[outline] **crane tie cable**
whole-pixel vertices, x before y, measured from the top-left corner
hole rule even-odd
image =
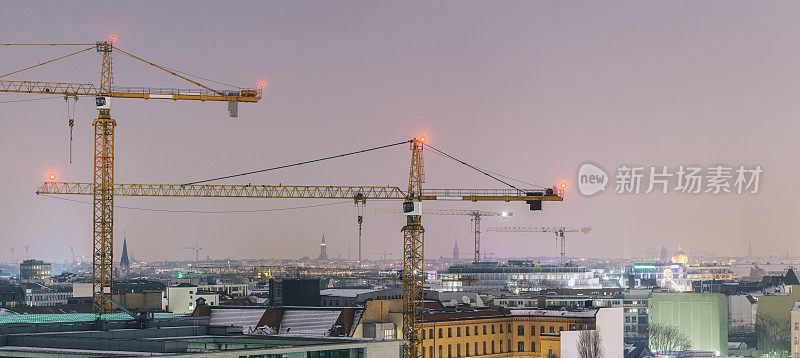
[[[412,140],[407,140],[401,142],[370,148],[352,152],[330,156],[322,158],[289,164],[253,171],[235,174],[209,179],[191,182],[180,185],[183,186],[204,183],[248,175],[270,171],[292,167],[319,162],[331,159],[340,158],[352,155],[364,153],[368,152],[400,145],[410,143]]]
[[[430,148],[436,152],[446,157],[464,165],[481,173],[512,188],[522,193],[524,191],[509,183],[500,179],[485,171],[465,162],[450,155],[430,145],[425,145]]]

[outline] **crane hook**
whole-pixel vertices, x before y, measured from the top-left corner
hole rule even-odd
[[[77,95],[66,94],[64,98],[67,105],[68,120],[69,132],[69,163],[72,164],[72,147],[73,135],[74,119],[76,104],[78,99]],[[70,111],[70,106],[69,99],[73,97],[73,105]]]

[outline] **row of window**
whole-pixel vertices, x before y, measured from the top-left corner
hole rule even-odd
[[[556,326],[549,326],[549,333],[554,334],[565,330],[564,326],[559,326],[556,331]],[[504,333],[504,324],[495,325],[489,325],[492,334],[496,333],[495,327],[499,325],[499,333]],[[521,325],[517,325],[517,336],[525,336],[525,326]],[[447,337],[449,338],[453,337],[453,327],[447,327]],[[479,335],[479,325],[472,326],[475,337]],[[455,327],[455,337],[461,337],[461,327]],[[430,339],[434,337],[434,329],[430,328],[428,331],[427,338]],[[532,325],[530,328],[530,335],[535,336],[536,334],[536,325]],[[444,338],[444,333],[443,328],[438,328],[438,338]],[[540,334],[546,334],[546,326],[543,325],[539,327]],[[487,325],[483,325],[481,331],[483,335],[487,335]],[[469,326],[464,328],[465,336],[470,336],[470,328]],[[569,324],[569,330],[575,330],[578,325],[574,324]],[[506,325],[508,332],[511,332],[511,325],[510,323]],[[422,339],[426,339],[426,333],[423,329]],[[588,329],[588,325],[584,324],[582,329]]]
[[[465,355],[463,357],[475,356],[499,353],[504,353],[503,342],[501,339],[499,342],[499,352],[496,352],[495,347],[495,341],[491,341],[489,350],[487,350],[487,342],[483,341],[481,346],[482,348],[482,353],[479,352],[479,347],[478,342],[474,342],[474,348],[471,354],[469,342],[464,344]],[[455,353],[453,350],[453,345],[449,344],[447,346],[447,358],[458,357],[462,357],[461,352],[461,343],[455,345]],[[438,356],[434,355],[434,346],[429,346],[427,350],[427,358],[444,358],[444,345],[438,345]],[[517,344],[517,352],[526,352],[526,347],[525,342],[519,341]],[[536,352],[536,343],[531,341],[530,348],[530,352]],[[507,351],[510,351],[511,341],[510,338],[507,342]],[[422,358],[426,358],[426,351],[423,347],[422,354]],[[552,354],[552,349],[549,349],[548,357]]]

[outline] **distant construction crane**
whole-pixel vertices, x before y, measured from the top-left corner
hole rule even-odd
[[[113,309],[111,298],[113,279],[113,223],[115,127],[117,122],[111,118],[111,98],[144,99],[161,99],[179,101],[219,101],[228,102],[229,117],[238,117],[238,102],[258,102],[261,98],[261,90],[265,86],[264,82],[259,83],[260,89],[247,89],[219,90],[211,88],[187,77],[174,70],[161,66],[118,48],[115,44],[117,37],[112,35],[109,41],[100,41],[93,43],[2,43],[0,46],[41,46],[80,47],[80,50],[5,74],[0,75],[1,78],[9,76],[82,53],[94,50],[101,55],[100,81],[99,85],[86,83],[50,82],[0,79],[0,91],[6,93],[63,95],[66,99],[81,96],[95,97],[95,102],[99,115],[93,122],[94,132],[94,159],[92,191],[94,208],[93,219],[92,261],[93,267],[93,312],[98,313],[111,313]],[[202,88],[189,90],[170,88],[126,87],[113,86],[112,53],[115,51],[168,73]],[[68,123],[71,131],[74,122],[71,116]],[[50,173],[49,180],[56,180],[56,174]]]
[[[193,247],[179,247],[179,249],[193,250],[195,252],[195,256],[196,256],[195,262],[199,262],[199,252],[203,250],[203,248],[198,246],[200,245],[198,244],[197,244]]]
[[[550,232],[555,233],[557,242],[560,239],[561,248],[560,253],[560,263],[562,267],[565,263],[565,233],[572,232],[580,232],[586,234],[592,231],[590,227],[575,228],[563,227],[491,227],[486,231],[513,233],[526,232]]]
[[[512,216],[514,212],[508,211],[497,212],[493,211],[469,210],[447,209],[441,209],[437,210],[433,209],[423,209],[422,214],[443,215],[464,215],[471,216],[471,220],[474,233],[474,257],[473,262],[480,262],[480,227],[481,217],[486,216],[498,216],[505,219]],[[376,209],[376,212],[398,213],[402,213],[402,210],[386,209]]]

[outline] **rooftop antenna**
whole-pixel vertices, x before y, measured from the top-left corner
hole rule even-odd
[[[29,258],[29,253],[30,245],[25,245],[26,257],[26,259]]]

